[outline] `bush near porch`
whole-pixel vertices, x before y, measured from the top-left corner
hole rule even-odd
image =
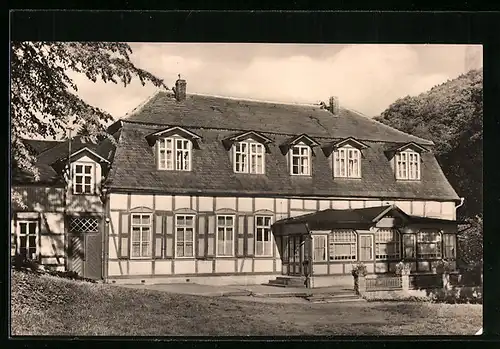
[[[473,335],[482,325],[482,306],[477,304],[440,304],[401,302],[397,303],[361,302],[318,304],[305,303],[299,304],[260,303],[249,297],[245,300],[236,300],[219,297],[209,297],[174,294],[158,291],[123,288],[118,286],[65,279],[52,276],[21,272],[13,270],[12,275],[11,327],[13,335],[61,335],[72,336],[95,335],[118,336],[165,336],[186,335],[209,336],[226,335],[230,336],[267,335],[273,336],[308,335],[421,335],[437,334],[448,335]]]

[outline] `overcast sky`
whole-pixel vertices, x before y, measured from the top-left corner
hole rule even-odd
[[[483,65],[481,46],[451,45],[329,45],[295,44],[216,44],[130,43],[133,50],[131,59],[139,67],[147,70],[164,79],[168,87],[172,87],[179,73],[186,80],[188,93],[195,93],[294,103],[315,103],[328,100],[329,95],[338,96],[341,105],[371,116],[377,115],[398,98],[425,92],[433,86],[454,78],[466,71],[466,52],[473,53],[476,59],[471,66],[475,68]],[[117,120],[155,92],[155,88],[148,85],[144,87],[136,80],[129,86],[91,82],[83,76],[75,76],[80,96],[87,101],[111,113]]]

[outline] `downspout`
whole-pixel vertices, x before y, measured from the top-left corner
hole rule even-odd
[[[67,187],[65,188],[64,197],[63,215],[64,215],[63,221],[65,222],[65,246],[66,252],[65,250],[66,259],[65,257],[66,265],[66,270],[69,271],[69,262],[70,256],[68,255],[69,247],[69,229],[68,212],[69,192],[72,188],[72,175],[70,158],[71,154],[71,134],[72,128],[68,126],[67,128],[68,132],[68,155],[67,160],[68,172],[68,176]]]
[[[463,197],[460,198],[460,203],[459,205],[455,207],[455,211],[456,210],[464,204],[465,198]]]
[[[458,245],[458,224],[457,227],[457,233],[455,236],[455,241],[456,247],[455,258],[456,266],[454,267],[457,267],[458,262],[459,258],[458,254],[459,250]],[[455,207],[455,220],[457,220],[457,209],[461,207],[464,204],[465,198],[463,197],[460,198],[460,203],[459,205]]]
[[[312,249],[312,239],[313,239],[307,222],[306,221],[305,225],[307,233],[307,238],[310,240],[308,245],[307,245],[309,250],[308,253],[308,264],[309,272],[307,276],[306,277],[306,287],[309,288],[314,288],[313,267],[312,255],[314,252]]]

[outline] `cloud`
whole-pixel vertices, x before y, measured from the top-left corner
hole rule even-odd
[[[331,95],[338,96],[341,105],[358,110],[370,116],[379,114],[398,98],[408,95],[416,95],[429,89],[433,86],[455,77],[463,71],[464,49],[454,45],[436,47],[435,52],[431,45],[333,45],[330,51],[329,45],[285,45],[286,55],[275,50],[278,45],[182,44],[133,44],[132,61],[138,66],[151,72],[165,80],[167,86],[172,86],[179,73],[188,81],[188,92],[288,102],[309,103],[328,100]],[[137,81],[126,88],[119,85],[88,82],[85,77],[78,77],[79,94],[91,103],[106,110],[116,117],[120,117],[132,109],[154,92],[155,88],[151,86],[142,87]]]

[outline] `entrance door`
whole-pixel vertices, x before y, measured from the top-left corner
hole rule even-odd
[[[292,276],[302,276],[303,272],[303,265],[302,263],[304,259],[304,236],[288,236],[288,245],[289,251],[288,255],[289,257],[288,270],[288,274]]]
[[[69,217],[69,242],[68,265],[70,270],[85,278],[98,279],[102,279],[102,244],[100,226],[100,221],[98,217],[85,217]]]

